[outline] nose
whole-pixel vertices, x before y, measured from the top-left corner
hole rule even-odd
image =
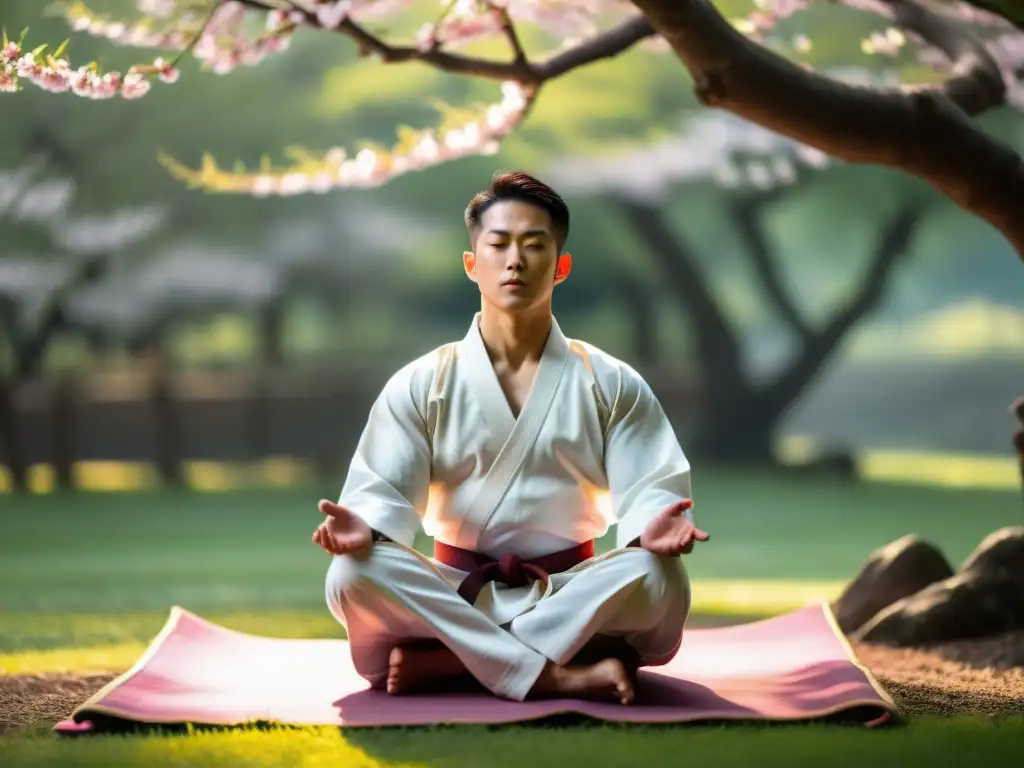
[[[513,243],[507,250],[506,259],[506,268],[510,270],[518,272],[525,268],[525,263],[522,257],[522,252],[519,246]]]

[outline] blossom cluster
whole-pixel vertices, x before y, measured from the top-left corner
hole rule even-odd
[[[167,158],[165,163],[174,175],[191,184],[211,191],[245,193],[259,197],[296,195],[309,192],[322,193],[339,188],[379,186],[398,176],[470,155],[491,155],[498,151],[500,141],[522,121],[533,97],[515,81],[502,84],[503,98],[501,102],[490,106],[476,119],[445,130],[408,131],[391,150],[363,148],[351,158],[343,147],[333,148],[320,158],[302,153],[293,166],[282,169],[263,168],[255,173],[224,171],[208,159],[200,169],[193,171]]]
[[[299,21],[305,22],[305,14],[297,11],[288,14],[278,11],[268,13],[231,0],[217,3],[212,12],[200,13],[192,5],[179,12],[177,0],[137,0],[138,7],[146,16],[137,22],[130,24],[98,14],[79,0],[68,6],[65,15],[72,28],[78,31],[105,38],[124,46],[159,48],[181,51],[188,50],[209,70],[219,74],[228,74],[241,65],[254,66],[269,56],[286,51]],[[250,22],[257,15],[266,17],[265,30],[254,36]]]
[[[193,54],[206,70],[223,75],[287,50],[295,32],[302,28],[333,30],[354,36],[371,34],[355,25],[404,13],[414,0],[267,0],[266,7],[234,0],[134,0],[141,18],[131,21],[106,17],[91,10],[83,0],[66,0],[65,15],[73,29],[124,45]],[[452,128],[420,131],[406,130],[392,150],[364,148],[352,157],[338,147],[319,157],[300,155],[286,169],[263,168],[257,173],[223,171],[208,158],[197,171],[166,160],[173,173],[192,184],[214,190],[243,192],[260,196],[323,192],[339,187],[380,185],[395,176],[463,156],[497,151],[498,142],[524,118],[536,91],[513,82],[503,84],[504,99],[470,121]],[[416,33],[416,44],[421,51],[456,48],[481,39],[509,33],[512,25],[527,24],[540,27],[569,47],[600,31],[601,27],[637,13],[631,0],[439,0],[443,13]],[[154,79],[175,83],[179,76],[174,61],[158,58],[152,64],[136,65],[123,75],[117,72],[101,73],[95,64],[74,68],[61,56],[64,47],[49,56],[42,47],[29,53],[5,38],[0,55],[0,92],[16,91],[24,80],[52,92],[71,92],[91,98],[139,98],[148,92]],[[988,48],[1004,70],[1011,104],[1024,103],[1024,37],[1002,18],[960,3],[928,4],[929,8],[984,29]],[[786,29],[779,23],[807,8],[812,0],[753,0],[754,8],[745,18],[730,20],[738,31],[759,42]],[[909,41],[924,43],[916,35],[892,28],[874,33],[860,43],[864,53],[897,56]],[[843,5],[889,19],[894,16],[890,0],[837,0]],[[797,33],[788,42],[796,52],[807,53],[813,45],[807,35]],[[640,43],[647,50],[668,50],[665,40],[654,34]],[[919,53],[929,63],[937,50],[923,43]],[[768,176],[785,179],[792,175],[781,165]],[[822,160],[814,152],[803,158],[796,158],[812,165]],[[750,172],[755,184],[766,174]]]
[[[140,65],[133,67],[124,75],[115,71],[101,73],[95,64],[74,68],[57,52],[53,55],[46,55],[44,46],[29,52],[22,52],[22,43],[4,40],[0,53],[0,92],[17,92],[21,81],[28,81],[49,92],[58,93],[70,92],[83,97],[94,99],[109,99],[117,96],[131,100],[140,98],[149,92],[151,85],[150,74],[167,83],[177,82],[179,71],[169,62],[161,58],[156,59],[152,65]]]

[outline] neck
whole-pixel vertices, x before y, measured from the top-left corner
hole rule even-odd
[[[550,306],[544,306],[532,311],[519,313],[511,313],[503,312],[484,302],[482,306],[479,327],[484,344],[493,362],[501,361],[514,368],[525,362],[535,362],[540,360],[552,327],[552,315]]]

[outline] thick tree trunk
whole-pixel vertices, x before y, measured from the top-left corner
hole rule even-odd
[[[76,419],[78,411],[77,382],[73,375],[66,374],[59,377],[54,386],[51,403],[51,429],[53,458],[56,486],[64,490],[70,490],[75,487],[74,468],[76,457]]]
[[[1017,458],[1021,480],[1022,493],[1024,493],[1024,395],[1014,401],[1011,407],[1011,412],[1017,417],[1018,425],[1013,436],[1013,444]]]
[[[16,308],[8,304],[0,304],[0,321],[9,338],[14,354],[14,370],[8,378],[0,382],[0,456],[6,455],[6,461],[16,490],[26,490],[28,469],[20,439],[17,410],[13,401],[20,383],[40,376],[49,344],[64,325],[64,307],[69,297],[78,289],[102,278],[106,272],[107,260],[101,255],[82,262],[49,296],[41,312],[39,321],[35,327],[26,331],[18,322]]]
[[[169,367],[164,348],[162,329],[157,328],[140,345],[149,376],[150,400],[154,420],[156,463],[158,472],[163,484],[168,487],[179,488],[185,485],[182,463],[183,459],[181,447],[180,426],[176,413],[175,400]]]
[[[657,208],[626,197],[616,197],[614,203],[628,220],[634,232],[646,243],[650,255],[657,260],[667,285],[675,292],[690,318],[698,367],[702,378],[711,385],[706,387],[707,406],[714,410],[735,400],[747,386],[741,366],[739,344],[735,332],[718,303],[707,280],[699,269],[694,249],[670,229]]]
[[[760,408],[756,397],[750,391],[731,403],[722,403],[704,413],[687,449],[691,454],[716,464],[732,464],[754,466],[774,466],[776,462],[773,450],[774,438],[782,414],[771,414]]]
[[[269,454],[270,415],[267,409],[270,401],[268,390],[273,373],[282,367],[284,355],[282,336],[285,304],[281,296],[270,301],[259,310],[260,343],[259,364],[253,373],[251,393],[251,411],[248,420],[248,432],[247,449],[251,459],[256,460],[267,458]]]
[[[28,491],[28,463],[25,457],[20,437],[18,414],[15,404],[16,385],[14,381],[9,379],[0,379],[0,462],[6,466],[11,479],[12,488],[15,492],[23,493]]]
[[[964,28],[909,0],[883,0],[898,26],[916,34],[945,54],[952,64],[952,76],[941,85],[882,90],[844,84],[806,69],[741,34],[722,16],[711,0],[632,0],[650,24],[666,40],[693,78],[697,98],[708,107],[722,109],[848,162],[889,166],[919,177],[961,206],[997,227],[1024,259],[1024,222],[1019,201],[1024,200],[1024,161],[1012,147],[986,134],[969,118],[1005,103],[1006,89],[1000,68],[982,44],[971,37]]]
[[[921,219],[921,207],[915,200],[903,206],[880,233],[865,273],[850,302],[839,309],[820,330],[812,327],[786,289],[778,268],[778,261],[760,228],[760,207],[743,197],[734,206],[738,229],[743,233],[754,269],[776,313],[790,325],[802,345],[791,362],[780,374],[764,383],[751,381],[741,368],[739,344],[724,313],[697,264],[695,249],[669,227],[656,207],[627,198],[616,201],[650,251],[663,265],[666,282],[674,287],[682,305],[690,317],[702,380],[703,398],[692,441],[692,452],[704,458],[723,463],[774,464],[773,439],[782,420],[841,348],[841,342],[853,328],[879,306],[893,269],[909,251],[910,241]]]
[[[655,332],[656,309],[645,286],[633,276],[627,273],[619,274],[617,282],[620,297],[625,305],[631,321],[632,341],[632,349],[638,366],[647,366],[655,364],[658,357],[657,338]]]

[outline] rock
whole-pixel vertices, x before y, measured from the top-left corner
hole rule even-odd
[[[871,554],[859,572],[832,606],[837,622],[844,633],[850,634],[865,624],[881,610],[894,603],[952,575],[955,571],[937,548],[913,535],[908,535],[877,550]]]
[[[1016,417],[1023,427],[1024,425],[1024,396],[1015,399],[1011,406],[1010,410]]]
[[[985,638],[1024,628],[1024,527],[1010,527],[995,532],[987,537],[967,559],[956,574],[895,602],[882,610],[856,632],[856,641],[897,646],[916,646],[964,639]]]
[[[984,539],[962,564],[960,571],[1005,571],[1016,573],[1019,577],[1024,578],[1024,526],[1012,526],[997,530]]]

